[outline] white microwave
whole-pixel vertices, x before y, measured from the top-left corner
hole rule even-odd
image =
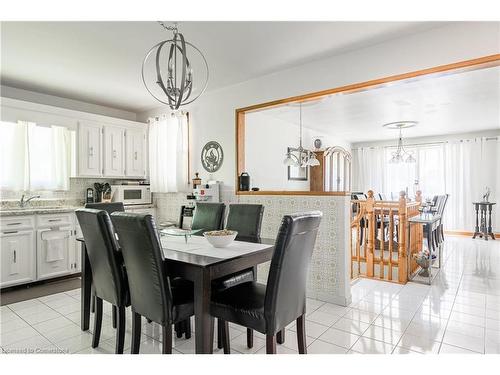
[[[149,185],[111,185],[112,199],[113,202],[123,202],[124,205],[135,205],[152,204],[152,197],[150,187]]]

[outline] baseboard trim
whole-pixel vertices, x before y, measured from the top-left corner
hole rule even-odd
[[[463,236],[472,237],[474,233],[475,232],[469,231],[462,231],[450,230],[446,230],[445,229],[444,234],[454,236]],[[494,233],[495,237],[500,237],[500,233],[496,232]]]

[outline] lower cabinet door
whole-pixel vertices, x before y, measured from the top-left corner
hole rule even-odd
[[[10,231],[0,232],[1,275],[0,287],[6,287],[35,281],[36,277],[36,250],[34,232],[32,229],[25,231]]]
[[[61,276],[71,273],[70,259],[71,257],[70,252],[74,252],[75,245],[74,242],[73,227],[63,227],[55,229],[41,229],[37,231],[37,275],[39,280],[44,279]]]

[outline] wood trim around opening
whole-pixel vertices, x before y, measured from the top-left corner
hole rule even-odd
[[[402,81],[435,75],[437,77],[445,75],[486,68],[500,66],[500,54],[495,54],[474,59],[457,62],[424,69],[363,82],[338,87],[297,96],[272,101],[236,109],[235,111],[236,143],[236,178],[235,189],[237,195],[349,195],[349,192],[321,192],[299,191],[260,191],[256,192],[250,191],[239,191],[239,181],[238,176],[245,170],[245,114],[263,109],[277,106],[293,102],[301,102],[316,99],[321,97],[339,93],[350,93],[359,92],[383,86],[391,82]]]

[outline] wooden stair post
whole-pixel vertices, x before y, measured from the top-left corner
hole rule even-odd
[[[408,278],[407,269],[407,251],[406,247],[407,243],[407,224],[408,226],[406,208],[407,203],[405,193],[406,192],[402,191],[400,193],[398,213],[399,218],[398,233],[399,240],[398,249],[398,279],[399,283],[406,283]]]
[[[374,194],[372,190],[369,190],[367,194],[366,207],[366,219],[368,226],[366,236],[367,245],[366,248],[366,267],[367,277],[374,278],[374,255],[375,231],[376,225],[375,225],[374,202]]]

